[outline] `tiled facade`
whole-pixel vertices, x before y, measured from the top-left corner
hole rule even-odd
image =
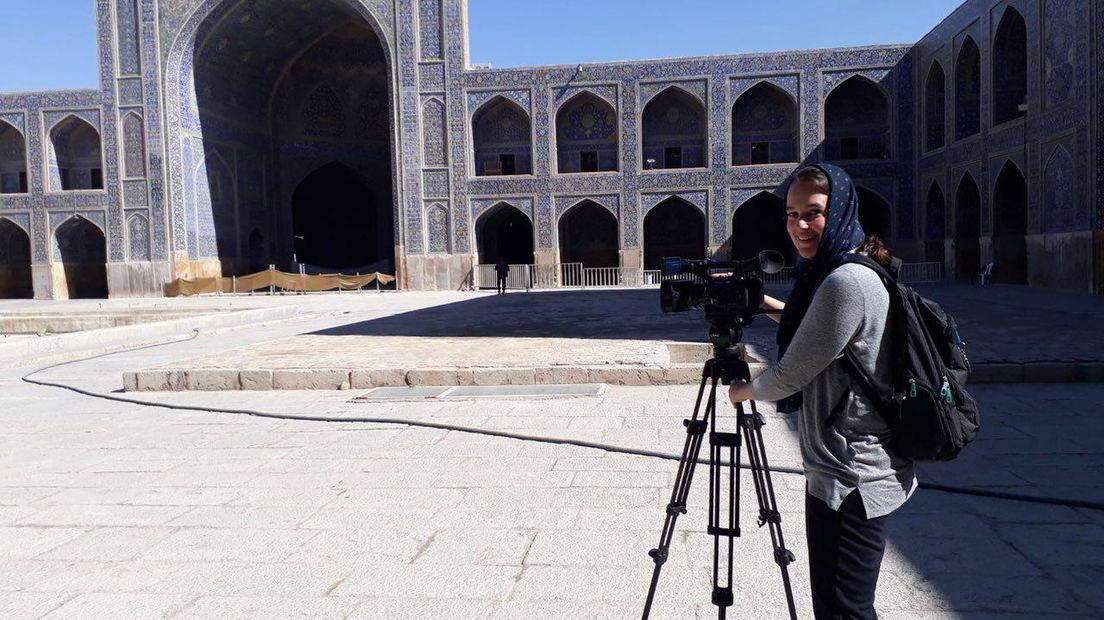
[[[878,157],[842,162],[863,188],[889,205],[891,247],[906,259],[920,260],[941,248],[952,273],[964,255],[956,236],[957,193],[967,173],[977,187],[980,224],[975,260],[984,264],[1000,252],[1004,205],[995,203],[997,177],[1010,160],[1026,185],[1027,280],[1034,285],[1099,292],[1104,284],[1104,84],[1099,63],[1104,54],[1104,0],[968,0],[916,44],[514,69],[468,68],[465,0],[317,0],[304,9],[258,0],[96,0],[101,83],[99,89],[0,95],[0,119],[25,138],[27,191],[0,194],[0,215],[29,235],[36,297],[66,296],[57,229],[74,216],[94,225],[106,238],[107,284],[112,296],[158,295],[165,280],[290,261],[292,193],[303,177],[326,161],[341,160],[370,180],[380,204],[392,206],[376,225],[389,227],[389,258],[406,289],[463,287],[476,259],[478,217],[507,202],[531,221],[535,262],[558,261],[558,218],[587,198],[617,216],[622,265],[641,264],[645,215],[673,195],[704,214],[707,251],[725,255],[736,208],[762,192],[774,192],[798,161],[818,161],[842,151],[825,127],[825,104],[842,85],[858,85],[884,99],[885,118],[858,147]],[[994,82],[993,61],[1001,23],[1010,9],[1022,18],[1026,34],[1026,110],[1020,118],[994,125]],[[52,175],[61,175],[51,131],[74,118],[93,126],[101,141],[100,189],[60,190]],[[477,158],[475,119],[497,104],[528,123],[528,152],[512,161],[528,174],[495,175],[496,161]],[[748,123],[752,113],[782,134],[767,134],[776,163],[746,164],[748,142],[733,134],[733,123]],[[686,151],[684,168],[663,169],[646,161],[662,159],[664,122],[673,134],[702,136],[699,152]],[[560,142],[586,145],[594,131],[600,172],[569,172],[557,155]],[[737,100],[763,82],[772,86],[764,101],[789,101],[796,116],[733,110]],[[351,70],[357,90],[311,82],[293,64],[306,62],[337,75]],[[297,124],[289,136],[242,111],[268,105]],[[556,129],[562,107],[586,100],[588,126]],[[327,51],[303,40],[312,33],[336,32],[338,37],[370,42]],[[690,111],[664,109],[665,118],[644,113],[650,101],[675,98]],[[507,144],[527,138],[510,122],[487,131]],[[958,61],[970,44],[977,46],[976,74]],[[930,100],[929,77],[942,71],[943,98]],[[976,122],[978,133],[956,140],[956,124]],[[975,91],[978,105],[966,109],[971,96],[955,92],[959,82]],[[941,227],[927,211],[942,199]],[[19,179],[8,175],[6,193]]]

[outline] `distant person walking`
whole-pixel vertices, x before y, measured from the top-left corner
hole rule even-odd
[[[507,278],[509,273],[510,267],[505,261],[503,257],[500,256],[495,266],[495,270],[497,277],[497,284],[498,294],[505,294]]]

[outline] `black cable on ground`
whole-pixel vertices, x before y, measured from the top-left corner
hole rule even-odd
[[[249,409],[221,408],[158,402],[95,392],[66,384],[33,378],[33,376],[52,369],[122,353],[126,353],[190,341],[198,337],[199,331],[195,330],[186,338],[144,345],[122,350],[110,351],[74,360],[64,361],[39,368],[23,376],[22,381],[30,384],[67,390],[88,397],[143,406],[174,410],[243,415],[289,421],[305,421],[335,423],[390,424],[459,432],[526,441],[595,449],[613,453],[676,461],[680,460],[682,455],[565,438],[554,438],[401,418],[369,417],[342,417],[284,414]],[[1078,499],[1031,495],[919,481],[918,487],[922,489],[972,496],[1098,510],[1104,510],[1104,503]],[[782,466],[770,466],[767,473],[804,474],[802,469]],[[699,464],[708,465],[708,459],[697,459]],[[741,467],[749,467],[744,462]]]

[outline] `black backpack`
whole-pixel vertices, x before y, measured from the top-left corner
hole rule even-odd
[[[839,264],[856,263],[875,270],[889,292],[890,310],[886,329],[890,330],[891,376],[889,385],[867,374],[850,347],[846,347],[842,366],[861,388],[893,432],[892,446],[897,454],[916,460],[953,460],[967,443],[973,440],[979,430],[979,413],[976,401],[965,389],[970,366],[953,318],[936,303],[921,296],[910,287],[898,282],[897,275],[901,262],[896,258],[888,270],[865,254],[853,253],[845,256]]]

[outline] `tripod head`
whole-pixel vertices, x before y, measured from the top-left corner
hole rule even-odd
[[[708,363],[710,376],[716,376],[723,385],[728,385],[734,380],[750,381],[750,368],[745,358],[745,348],[741,342],[744,323],[742,317],[724,313],[710,313],[707,308],[706,318],[709,323],[709,338],[713,348],[713,358]]]

